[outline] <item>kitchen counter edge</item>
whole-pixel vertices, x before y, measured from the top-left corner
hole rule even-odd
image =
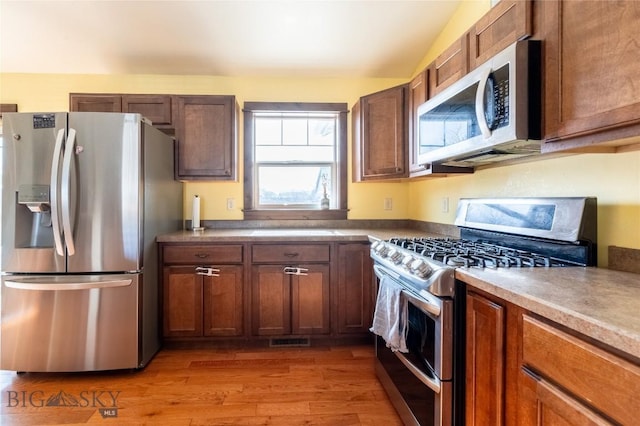
[[[323,229],[285,228],[281,229],[273,228],[264,228],[262,229],[207,229],[199,231],[184,230],[157,236],[156,241],[160,243],[214,243],[237,242],[259,242],[263,241],[274,242],[298,242],[302,241],[317,242],[323,241],[327,242],[342,241],[352,242],[356,241],[370,241],[378,239],[388,239],[395,236],[435,237],[440,237],[444,236],[414,229],[403,228],[383,229]]]

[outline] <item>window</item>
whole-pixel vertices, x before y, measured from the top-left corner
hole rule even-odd
[[[346,219],[347,194],[346,187],[347,168],[346,164],[347,104],[323,103],[283,103],[247,102],[244,106],[245,182],[244,191],[245,219]]]

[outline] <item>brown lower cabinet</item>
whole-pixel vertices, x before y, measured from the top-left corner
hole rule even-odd
[[[504,389],[505,357],[505,336],[506,324],[505,309],[502,305],[474,292],[469,292],[467,296],[466,325],[467,329],[466,344],[468,351],[466,359],[466,397],[467,401],[465,413],[467,425],[504,425]]]
[[[205,265],[218,271],[216,277],[200,275],[195,266],[168,266],[164,268],[164,320],[163,327],[165,336],[170,337],[232,336],[239,336],[243,334],[243,317],[242,312],[243,300],[243,267],[236,265]]]
[[[291,336],[318,339],[336,339],[369,338],[373,304],[373,275],[368,242],[301,242],[219,243],[161,243],[162,309],[163,336],[165,340],[214,340],[222,338],[247,341]],[[213,270],[211,276],[207,276],[209,267]]]
[[[637,424],[635,417],[640,410],[640,366],[637,361],[561,325],[527,311],[518,306],[468,286],[466,313],[467,322],[466,369],[466,425],[594,425]]]
[[[252,267],[252,312],[253,334],[260,336],[270,336],[330,334],[330,297],[329,264],[295,264],[279,265],[258,265]],[[303,270],[299,275],[288,271]]]
[[[165,338],[218,337],[242,336],[245,330],[243,309],[244,285],[244,255],[245,246],[241,244],[217,245],[202,245],[184,244],[182,245],[165,245],[161,246],[162,290],[162,312],[163,334]]]
[[[368,334],[372,323],[373,311],[375,304],[375,296],[373,278],[373,268],[369,250],[370,243],[344,243],[338,244],[337,251],[338,257],[337,300],[335,304],[337,313],[337,333],[342,334]]]
[[[640,409],[640,366],[613,353],[566,330],[561,326],[532,315],[524,314],[522,320],[522,360],[520,376],[523,397],[521,401],[526,418],[530,420],[528,424],[545,425],[592,425],[615,424],[628,425],[637,424],[637,414]]]

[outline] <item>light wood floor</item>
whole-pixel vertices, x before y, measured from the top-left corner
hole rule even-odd
[[[374,373],[372,346],[338,346],[329,348],[306,348],[221,350],[211,349],[166,349],[161,351],[144,370],[135,372],[113,372],[66,374],[31,373],[18,375],[14,372],[0,371],[0,386],[1,392],[0,425],[57,425],[61,424],[142,425],[402,425]],[[47,405],[50,398],[54,404],[57,395],[62,395],[60,406]]]

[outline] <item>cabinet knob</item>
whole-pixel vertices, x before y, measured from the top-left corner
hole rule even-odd
[[[292,258],[296,257],[300,254],[296,252],[285,252],[284,255],[285,257]]]
[[[208,255],[210,254],[202,253],[196,253],[195,255],[197,258],[204,259],[210,256]]]

